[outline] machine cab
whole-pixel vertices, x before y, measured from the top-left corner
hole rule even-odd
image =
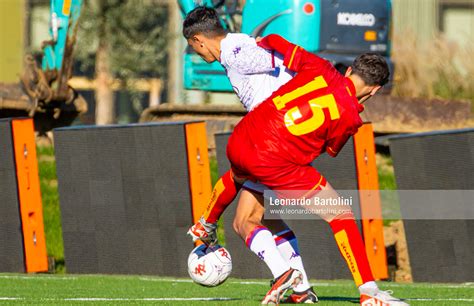
[[[387,62],[392,66],[389,56],[390,52],[390,38],[391,4],[390,0],[306,0],[301,1],[293,0],[247,0],[243,9],[241,32],[257,37],[275,33],[300,46],[329,60],[342,74],[348,66],[350,66],[356,56],[365,52],[371,52],[378,53],[386,57]],[[232,87],[226,77],[223,69],[219,63],[207,64],[196,55],[188,52],[185,58],[185,88],[215,91],[232,91]]]

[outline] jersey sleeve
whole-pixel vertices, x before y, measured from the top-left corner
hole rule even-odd
[[[343,147],[347,141],[351,136],[351,134],[349,133],[345,133],[343,134],[333,138],[329,139],[326,146],[326,152],[332,157],[336,157]]]
[[[324,59],[314,54],[309,52],[298,46],[289,42],[282,37],[276,34],[270,34],[262,39],[259,43],[260,47],[270,50],[274,50],[284,55],[284,65],[289,69],[295,72],[302,72],[306,70],[312,70],[316,72],[321,72],[321,74],[325,71],[332,68],[331,63]]]
[[[231,68],[242,74],[254,74],[271,72],[275,70],[275,63],[274,58],[272,52],[264,49],[256,45],[252,45],[248,44],[236,48],[230,52],[224,53],[224,60],[226,68]]]

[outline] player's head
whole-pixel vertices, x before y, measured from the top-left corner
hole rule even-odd
[[[364,53],[356,58],[353,63],[348,69],[345,76],[351,77],[356,84],[356,91],[357,97],[361,103],[365,101],[372,96],[384,85],[388,82],[390,73],[388,65],[383,56],[373,53]]]
[[[211,8],[201,6],[194,9],[188,13],[183,23],[183,35],[187,40],[189,46],[208,63],[212,62],[218,59],[215,53],[216,41],[220,44],[220,39],[224,37],[226,33],[225,29],[223,27],[215,10]]]

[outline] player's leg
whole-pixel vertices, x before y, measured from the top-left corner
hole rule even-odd
[[[358,228],[352,211],[343,206],[336,206],[338,213],[331,213],[320,216],[327,221],[331,227],[338,247],[348,266],[353,276],[360,293],[362,305],[374,305],[378,303],[384,303],[387,305],[409,305],[400,300],[391,296],[391,292],[381,291],[378,287],[373,278],[362,236]],[[340,197],[328,182],[323,188],[322,192],[317,196],[325,198],[335,198]]]
[[[253,124],[252,122],[248,123],[245,117],[235,128],[233,133],[229,140],[227,148],[227,156],[233,169],[243,177],[256,178],[255,173],[259,171],[258,169],[264,169],[267,162],[260,153],[258,148],[253,143],[248,141],[252,136],[248,134],[247,128],[247,124]],[[250,249],[257,254],[264,254],[257,247],[260,241],[264,241],[265,247],[271,250],[271,254],[276,258],[279,256],[280,265],[288,268],[289,264],[285,262],[278,250],[276,244],[270,231],[263,227],[258,227],[263,215],[263,207],[256,211],[246,210],[239,202],[237,209],[236,220],[240,220],[245,219],[250,221],[244,226],[236,227],[237,231],[246,242]],[[289,288],[293,288],[298,285],[302,276],[301,272],[290,267],[287,271],[274,279],[272,286],[263,299],[262,304],[267,304],[271,302],[278,303],[282,294]],[[276,271],[271,271],[275,276],[280,273]],[[260,214],[259,218],[255,217]],[[266,254],[263,259],[265,260]],[[253,216],[253,218],[248,217]]]
[[[373,302],[382,302],[388,305],[407,305],[407,304],[393,297],[388,292],[380,291],[374,280],[366,252],[364,243],[350,206],[342,205],[331,205],[329,210],[325,211],[321,211],[319,206],[308,207],[314,209],[321,218],[328,222],[333,232],[335,240],[341,254],[345,260],[361,295],[361,303],[368,301]],[[336,199],[340,196],[325,179],[321,176],[317,170],[310,166],[304,167],[305,177],[312,178],[312,182],[319,182],[314,186],[308,185],[306,190],[312,190],[310,195],[322,199]],[[343,201],[338,202],[343,204]]]
[[[298,244],[298,241],[296,236],[292,229],[288,227],[283,220],[263,220],[263,224],[274,234],[273,236],[279,250],[282,255],[292,268],[296,269],[302,272],[303,277],[301,283],[294,289],[295,293],[301,293],[301,295],[307,294],[308,289],[312,291],[311,286],[304,267],[303,262]]]
[[[333,232],[337,245],[349,268],[355,283],[361,292],[365,289],[372,291],[377,291],[378,289],[373,277],[365,249],[365,246],[350,206],[338,205],[332,205],[328,211],[317,211],[321,218],[328,222]],[[321,199],[335,199],[339,197],[338,194],[327,181],[320,185],[319,191],[316,196]]]
[[[220,217],[227,206],[233,201],[244,183],[245,179],[237,177],[230,169],[218,180],[212,192],[210,201],[203,215],[205,221],[209,223],[216,223]]]
[[[233,225],[235,230],[245,242],[247,247],[261,259],[270,269],[274,277],[271,288],[264,297],[262,304],[277,303],[282,295],[290,288],[294,288],[301,282],[302,274],[299,270],[293,269],[287,261],[282,256],[278,248],[271,232],[261,222],[264,212],[264,207],[255,202],[255,198],[251,193],[244,189],[241,194],[237,208]]]
[[[302,208],[311,209],[314,214],[318,214],[330,224],[338,246],[353,276],[355,282],[358,287],[366,283],[375,284],[365,251],[365,247],[351,211],[350,207],[345,206],[337,207],[332,205],[323,207],[329,207],[328,212],[321,214],[321,206],[308,206],[306,205]],[[289,197],[294,198],[310,198],[314,197],[323,198],[337,198],[338,194],[315,168],[309,165],[297,165],[289,163],[283,170],[286,175],[280,179],[275,179],[263,177],[259,180],[264,184],[275,190],[277,196],[281,198]]]
[[[374,299],[389,305],[407,305],[397,299],[392,297],[386,292],[380,291],[375,283],[366,253],[364,244],[350,207],[344,206],[336,206],[330,205],[330,209],[326,213],[321,213],[321,207],[312,205],[314,206],[304,206],[305,209],[311,209],[313,213],[318,214],[330,224],[332,230],[339,249],[348,266],[348,267],[361,294],[361,301]],[[327,199],[335,199],[339,197],[337,193],[320,173],[316,169],[309,165],[303,166],[289,163],[286,167],[280,166],[281,173],[287,174],[280,178],[268,177],[264,175],[256,176],[257,179],[277,192],[277,197],[295,197],[299,198],[303,197],[308,198],[315,197]]]
[[[281,275],[285,272],[290,269],[290,265],[281,255],[272,234],[267,227],[264,226],[261,221],[264,213],[264,207],[258,204],[254,195],[249,191],[244,189],[241,193],[234,220],[233,225],[235,231],[245,242],[248,248],[266,263],[275,278]]]
[[[303,276],[302,281],[294,290],[302,296],[306,294],[314,295],[314,299],[310,296],[307,297],[317,301],[316,295],[311,292],[307,292],[310,288],[310,286],[304,267],[300,253],[297,239],[294,233],[282,219],[271,219],[266,220],[262,217],[261,221],[262,225],[268,228],[272,234],[279,251],[285,260],[289,263],[291,267],[302,272]],[[250,220],[254,220],[260,218],[261,210],[259,207],[264,207],[264,201],[263,192],[269,188],[261,184],[250,181],[246,181],[243,187],[242,194],[244,194],[245,202],[246,207],[255,207],[251,210],[260,214],[257,216],[250,216]],[[244,219],[236,218],[234,221],[234,228],[238,229],[245,226],[248,221]]]
[[[206,210],[200,220],[189,229],[188,234],[192,236],[193,240],[201,239],[208,242],[213,242],[217,239],[215,231],[217,227],[216,223],[226,208],[234,199],[240,190],[245,179],[239,178],[233,174],[232,170],[229,170],[218,180],[214,187]]]
[[[375,285],[374,289],[377,290],[367,257],[362,237],[358,229],[353,215],[350,206],[315,206],[304,206],[304,208],[312,210],[314,214],[318,214],[322,218],[329,223],[334,234],[338,247],[348,266],[357,287],[367,283]],[[315,197],[322,199],[330,199],[340,197],[337,193],[320,173],[313,167],[309,165],[307,166],[296,166],[297,174],[288,178],[288,184],[282,187],[289,190],[301,190],[305,192],[298,191],[286,193],[279,193],[279,196],[288,196],[312,198]],[[294,179],[298,179],[298,184],[296,187],[290,184]],[[327,207],[327,212],[321,209]],[[315,203],[315,201],[310,202]]]
[[[267,220],[263,219],[262,222],[274,235],[273,236],[279,250],[285,260],[289,263],[291,267],[302,272],[302,282],[292,290],[294,292],[285,299],[284,303],[314,303],[318,302],[317,296],[310,284],[304,267],[302,258],[300,254],[297,238],[291,228],[281,219]]]

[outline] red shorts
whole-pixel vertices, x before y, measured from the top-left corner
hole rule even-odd
[[[238,177],[245,178],[265,185],[274,191],[283,190],[297,190],[302,191],[301,196],[308,196],[314,192],[317,192],[321,187],[326,185],[326,180],[315,168],[310,165],[302,165],[294,163],[289,160],[284,158],[284,154],[278,154],[273,147],[267,150],[265,147],[264,142],[250,141],[250,135],[247,135],[244,127],[238,125],[229,139],[227,147],[227,156],[231,164],[231,168],[234,174]]]

